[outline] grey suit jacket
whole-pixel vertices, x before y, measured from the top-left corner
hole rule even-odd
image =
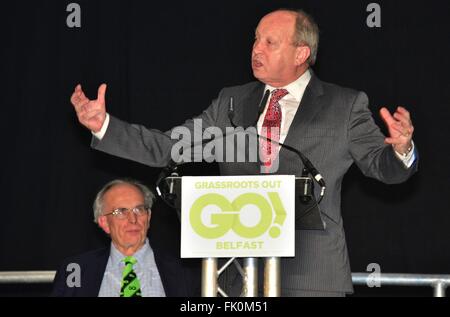
[[[313,163],[323,176],[327,183],[327,192],[321,204],[321,208],[327,227],[325,231],[316,231],[302,230],[296,231],[296,257],[282,259],[282,288],[294,290],[303,290],[353,292],[351,274],[341,214],[341,186],[344,175],[354,162],[365,175],[389,184],[399,183],[408,179],[417,169],[418,155],[413,166],[407,169],[395,155],[392,147],[384,144],[384,136],[374,122],[370,111],[366,94],[320,81],[314,74],[303,97],[284,143],[302,151]],[[92,147],[116,156],[140,162],[153,167],[164,167],[169,160],[173,141],[168,137],[170,131],[165,133],[136,125],[131,125],[111,116],[110,124],[104,137],[101,141],[93,137]],[[258,104],[264,92],[264,84],[256,81],[242,86],[224,88],[210,106],[198,118],[202,119],[202,127],[215,126],[224,129],[231,126],[228,116],[229,97],[234,97],[236,125],[248,126],[256,122],[258,111]],[[279,169],[276,174],[294,174],[300,177],[303,167],[296,155],[282,148],[279,154]],[[246,163],[219,163],[221,175],[249,175],[259,173],[259,164],[248,162]],[[193,131],[195,122],[189,119],[184,125]]]

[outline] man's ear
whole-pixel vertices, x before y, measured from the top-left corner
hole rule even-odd
[[[151,214],[152,216],[151,209],[148,214],[148,223],[147,224],[149,229],[150,225],[151,219]]]
[[[108,221],[106,216],[100,216],[98,219],[98,223],[100,227],[104,230],[105,233],[109,235],[110,233],[110,229]]]
[[[296,48],[295,64],[298,66],[299,66],[306,63],[309,58],[311,54],[311,51],[309,47],[304,45],[301,45]]]

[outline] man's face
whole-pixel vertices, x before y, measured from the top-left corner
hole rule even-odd
[[[150,213],[145,213],[139,216],[130,211],[126,213],[125,219],[120,219],[112,214],[99,217],[99,225],[111,238],[115,246],[125,255],[132,254],[142,247],[145,242],[147,236],[147,232],[149,228]],[[113,187],[106,192],[103,197],[103,214],[109,213],[117,208],[126,208],[131,209],[135,207],[145,205],[144,197],[140,190],[134,186],[129,184],[120,184]]]
[[[282,87],[294,81],[298,78],[298,69],[299,63],[298,54],[298,48],[293,43],[296,18],[294,14],[282,11],[278,11],[265,16],[260,22],[256,30],[255,39],[252,54],[252,68],[255,77],[262,82],[275,87]]]

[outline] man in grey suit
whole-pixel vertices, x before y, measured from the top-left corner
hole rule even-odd
[[[270,13],[261,19],[256,31],[252,55],[253,74],[259,80],[242,86],[224,88],[210,106],[198,118],[202,121],[189,120],[183,125],[192,131],[199,121],[203,129],[214,126],[224,130],[231,125],[227,114],[230,98],[234,99],[235,123],[246,126],[256,123],[259,132],[274,125],[279,131],[270,137],[300,150],[312,161],[327,182],[328,191],[320,205],[327,226],[325,231],[296,230],[296,258],[282,259],[282,296],[342,296],[352,291],[351,273],[340,209],[342,178],[354,161],[364,174],[388,184],[404,182],[417,170],[418,154],[412,141],[413,127],[409,112],[400,106],[392,116],[385,107],[379,111],[388,128],[389,136],[385,137],[374,122],[368,106],[368,98],[364,93],[320,81],[310,68],[315,63],[319,39],[318,27],[310,16],[301,10],[295,11],[281,9]],[[174,141],[169,138],[170,132],[165,133],[126,123],[106,113],[105,98],[106,84],[99,87],[97,100],[89,100],[78,84],[71,99],[80,122],[94,133],[92,147],[114,155],[157,167],[165,166],[171,158],[171,149]],[[272,149],[277,155],[278,169],[269,172],[301,176],[302,166],[295,154],[285,149]],[[222,175],[260,174],[260,164],[248,161],[239,163],[225,162],[219,164]],[[258,104],[267,89],[271,92],[271,97],[262,112],[258,111]],[[275,117],[275,125],[268,122]]]

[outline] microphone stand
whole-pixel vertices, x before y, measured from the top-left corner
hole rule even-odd
[[[303,163],[304,167],[302,175],[303,176],[311,175],[321,187],[320,198],[319,196],[318,204],[321,202],[325,194],[326,188],[325,180],[322,176],[306,156],[302,154],[299,150],[293,147],[288,145],[271,139],[265,136],[256,133],[257,137],[278,145],[289,150],[297,155]],[[228,115],[231,125],[235,128],[239,128],[234,122],[234,101],[233,97],[230,97],[230,102],[229,106]],[[256,126],[258,121],[259,117],[262,113],[268,98],[271,92],[267,89],[260,103],[258,115],[254,126]],[[309,190],[306,187],[305,190]]]
[[[320,197],[317,203],[319,205],[325,195],[326,185],[324,179],[308,158],[295,148],[286,144],[273,140],[270,138],[255,133],[257,137],[278,145],[298,155],[304,166],[302,177],[312,176],[321,187]],[[166,167],[162,171],[159,176],[156,183],[156,189],[157,193],[163,200],[167,204],[171,207],[176,209],[174,204],[177,195],[174,192],[174,179],[170,180],[168,191],[162,191],[161,182],[168,177],[179,177],[178,168],[180,164],[171,159]],[[256,126],[257,121],[262,113],[270,95],[270,91],[266,90],[264,95],[259,104],[258,113],[254,126]],[[239,128],[234,122],[234,100],[231,96],[229,106],[228,115],[231,125],[235,128]],[[305,183],[303,199],[308,200],[307,194],[311,192],[313,184],[305,181]],[[215,139],[209,140],[202,140],[201,145],[203,145],[207,142],[211,142]]]

